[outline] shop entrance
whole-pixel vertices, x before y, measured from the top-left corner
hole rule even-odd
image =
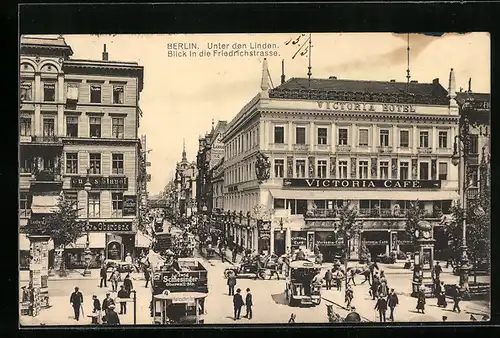
[[[371,257],[371,261],[373,262],[377,261],[377,256],[386,254],[386,246],[384,245],[367,245],[368,249],[370,252]]]
[[[274,238],[274,252],[279,256],[283,255],[285,253],[286,247],[285,249],[286,237],[286,233],[283,231],[275,231]]]

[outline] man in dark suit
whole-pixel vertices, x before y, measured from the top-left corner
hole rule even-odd
[[[333,275],[330,269],[328,269],[326,273],[324,278],[326,283],[326,290],[331,290]]]
[[[250,288],[247,288],[246,291],[247,292],[245,301],[246,305],[246,315],[243,317],[250,319],[252,319],[252,308],[253,304],[252,295],[250,291]]]
[[[398,297],[395,292],[394,289],[391,289],[391,291],[389,295],[388,296],[388,302],[387,302],[390,309],[390,315],[389,319],[392,321],[394,321],[394,310],[396,306],[397,306],[399,302]]]
[[[75,318],[78,322],[79,321],[80,311],[81,304],[83,303],[83,296],[81,292],[79,292],[79,288],[77,287],[75,287],[75,291],[71,294],[70,299],[70,304],[72,304],[74,310]]]
[[[100,270],[100,279],[101,277],[100,284],[100,288],[102,288],[104,282],[104,287],[107,287],[107,269],[105,265],[102,265],[101,269]]]
[[[241,294],[240,295],[241,289],[237,288],[236,293],[233,297],[234,316],[234,320],[240,319],[241,308],[244,304]]]
[[[110,304],[106,313],[106,314],[103,319],[105,321],[106,325],[120,325],[120,322],[118,314],[114,311],[115,307],[115,305],[114,304]]]
[[[129,294],[125,288],[124,285],[121,285],[121,289],[118,292],[117,296],[121,299],[129,298]],[[120,310],[119,314],[126,314],[127,310],[127,303],[122,301],[120,301]]]
[[[228,276],[227,283],[229,290],[228,296],[229,294],[229,296],[233,295],[234,297],[234,288],[237,283],[237,279],[234,273],[234,272],[231,271]]]
[[[386,299],[381,296],[380,296],[377,301],[375,308],[375,310],[378,310],[380,319],[380,322],[386,322],[387,300],[386,302]]]

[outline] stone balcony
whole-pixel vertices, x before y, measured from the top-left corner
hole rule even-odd
[[[432,152],[432,148],[428,147],[418,147],[417,149],[417,153],[420,154],[431,154]]]
[[[351,145],[336,145],[336,153],[351,153],[352,149]]]
[[[306,144],[293,144],[293,150],[296,151],[309,151],[310,145]]]
[[[392,147],[386,146],[378,146],[377,149],[378,152],[381,153],[392,153],[393,151]]]

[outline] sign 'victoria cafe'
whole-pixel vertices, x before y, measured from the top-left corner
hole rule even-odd
[[[317,188],[375,188],[398,189],[441,189],[441,180],[382,180],[372,179],[374,180],[366,179],[283,179],[283,187]]]

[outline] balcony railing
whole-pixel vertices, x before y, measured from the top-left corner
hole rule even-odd
[[[49,169],[45,169],[39,170],[35,169],[33,173],[35,182],[57,182],[61,181],[61,176],[56,169],[51,168]]]

